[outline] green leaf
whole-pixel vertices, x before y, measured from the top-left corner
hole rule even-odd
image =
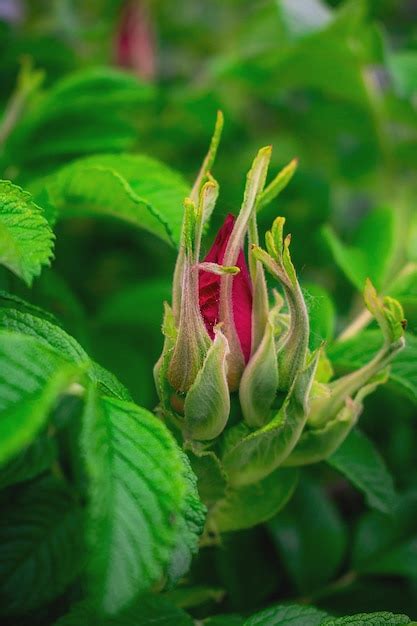
[[[34,337],[47,346],[53,349],[72,363],[82,366],[91,380],[95,382],[106,395],[112,395],[123,400],[131,400],[130,394],[114,375],[99,365],[93,362],[78,342],[58,325],[34,315],[10,308],[0,308],[0,327],[9,331],[13,331]]]
[[[192,558],[198,551],[199,539],[203,531],[206,517],[206,508],[200,500],[197,488],[197,479],[192,470],[190,462],[184,452],[180,454],[183,461],[183,469],[184,481],[186,485],[186,491],[184,503],[178,522],[178,538],[167,569],[167,582],[169,589],[189,570]]]
[[[350,371],[357,369],[369,361],[381,346],[382,342],[381,332],[374,330],[367,330],[346,341],[333,343],[328,350],[328,355],[336,370],[341,372]],[[405,333],[405,348],[397,354],[390,368],[389,381],[397,391],[406,396],[415,403],[417,403],[417,338],[409,333]]]
[[[17,484],[34,478],[48,469],[56,458],[57,454],[57,447],[55,441],[45,434],[41,434],[25,449],[0,469],[0,490],[8,486]]]
[[[238,615],[232,614],[228,614],[224,615],[218,615],[211,617],[207,618],[204,622],[204,626],[244,626],[244,619]]]
[[[54,626],[141,626],[149,625],[162,626],[193,626],[194,622],[189,615],[160,595],[143,595],[138,602],[128,609],[120,613],[115,617],[104,617],[96,612],[91,604],[87,603],[82,603],[74,606],[70,612],[54,623]]]
[[[279,468],[263,479],[253,484],[234,488],[229,487],[224,498],[218,501],[208,519],[207,525],[214,533],[234,531],[253,527],[268,520],[284,507],[294,492],[298,479],[298,471],[293,469],[283,469]]]
[[[184,199],[189,193],[189,187],[180,175],[164,164],[145,155],[108,154],[83,158],[73,162],[47,178],[44,182],[50,201],[56,208],[58,219],[76,216],[105,216],[118,219],[131,226],[144,229],[174,245],[178,244],[180,236]]]
[[[79,573],[83,558],[82,511],[65,485],[55,479],[49,477],[28,485],[16,494],[15,498],[3,509],[0,521],[0,613],[4,615],[26,613],[46,603],[60,595]]]
[[[330,248],[336,263],[350,281],[358,290],[362,291],[367,277],[380,289],[383,287],[388,276],[395,251],[396,234],[396,224],[394,211],[389,208],[380,208],[372,210],[361,222],[352,246],[344,244],[329,226],[325,227],[323,231],[324,236]]]
[[[274,518],[268,525],[273,539],[278,547],[285,566],[297,588],[302,593],[309,593],[331,580],[336,574],[342,563],[347,544],[347,531],[340,514],[322,487],[310,480],[302,480],[293,497],[285,509]]]
[[[340,472],[358,488],[364,493],[368,505],[384,513],[392,512],[395,504],[396,496],[392,477],[379,453],[372,442],[361,432],[353,429],[340,447],[326,460],[329,464]]]
[[[335,618],[331,617],[326,618],[321,624],[321,626],[364,626],[367,624],[374,626],[403,626],[411,622],[410,618],[405,615],[399,614],[394,615],[392,612],[385,612],[367,613],[363,613],[342,617]]]
[[[302,606],[300,605],[291,604],[287,605],[277,605],[261,611],[250,617],[244,622],[244,626],[320,626],[323,619],[328,615],[323,611],[319,610],[314,607]]]
[[[377,512],[370,512],[362,517],[357,527],[352,556],[352,565],[358,572],[413,577],[417,574],[416,564],[417,560],[417,500],[416,493],[412,491],[402,496],[391,515],[387,515]]]
[[[41,208],[34,203],[30,194],[8,181],[1,180],[0,185],[0,262],[31,286],[34,277],[40,274],[42,265],[49,265],[52,255],[54,236],[42,212]]]
[[[183,474],[183,466],[178,448],[169,432],[157,418],[147,411],[133,404],[106,397],[98,397],[92,390],[86,405],[82,438],[82,446],[90,482],[90,496],[88,531],[90,550],[89,570],[93,593],[99,607],[106,613],[115,613],[161,578],[169,561],[178,536],[178,521],[184,508],[185,488]]]
[[[126,150],[133,146],[137,133],[135,120],[137,109],[153,99],[154,91],[151,85],[142,82],[134,75],[109,68],[94,67],[75,72],[60,80],[40,98],[12,133],[6,146],[9,158],[33,169],[46,162],[87,153],[106,151]]]
[[[182,608],[189,608],[196,607],[209,602],[214,602],[219,603],[224,597],[225,593],[223,589],[203,586],[194,586],[192,587],[180,587],[164,593],[164,596],[176,605]]]
[[[69,388],[72,383],[80,378],[81,370],[64,359],[55,351],[50,349],[35,338],[7,331],[0,330],[0,463],[5,463],[31,443],[47,421],[49,413],[54,406],[59,396]]]

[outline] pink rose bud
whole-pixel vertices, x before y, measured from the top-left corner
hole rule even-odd
[[[251,351],[252,317],[252,289],[250,277],[243,250],[240,249],[236,265],[241,271],[233,277],[232,296],[232,304],[234,323],[246,364],[249,360]],[[214,339],[214,326],[221,321],[219,317],[221,276],[201,269],[199,275],[199,306],[207,330],[211,338]],[[235,223],[234,215],[229,214],[218,232],[213,244],[203,262],[222,264],[229,239]]]

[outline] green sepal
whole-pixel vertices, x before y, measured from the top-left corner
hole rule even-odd
[[[207,353],[205,360],[186,396],[184,406],[184,422],[183,433],[186,440],[208,440],[213,439],[221,433],[226,425],[230,410],[230,398],[227,380],[227,372],[226,359],[229,352],[228,341],[219,328],[215,328],[215,338]]]
[[[316,352],[312,357],[306,368],[299,373],[281,408],[270,422],[261,428],[233,441],[232,431],[229,436],[229,441],[223,456],[223,463],[231,484],[235,486],[250,484],[261,480],[281,465],[294,448],[301,434],[306,422],[308,411],[308,401],[312,382],[314,378],[320,352]],[[240,423],[236,428],[242,432]]]
[[[344,406],[347,398],[352,397],[381,371],[385,369],[395,356],[404,346],[404,333],[403,312],[400,304],[392,298],[379,298],[371,282],[367,279],[364,296],[367,306],[376,319],[381,329],[384,338],[384,342],[381,348],[371,360],[361,368],[346,375],[333,382],[329,383],[330,397],[326,398],[316,398],[311,404],[311,409],[308,422],[317,427],[323,426],[328,420],[332,421]]]
[[[261,427],[268,422],[271,415],[271,410],[278,388],[278,371],[277,356],[274,335],[274,329],[272,323],[268,320],[263,338],[256,352],[251,358],[244,371],[241,381],[239,391],[240,402],[244,419],[249,426],[254,428]]]
[[[164,338],[163,350],[159,358],[154,367],[153,372],[155,384],[159,398],[165,410],[168,408],[172,389],[168,381],[168,369],[177,336],[177,331],[173,311],[168,303],[164,301],[164,315],[162,327]]]
[[[378,375],[373,381],[361,388],[353,401],[349,396],[345,401],[345,404],[334,419],[327,421],[324,426],[317,428],[310,428],[303,433],[296,447],[283,463],[283,466],[290,467],[299,466],[316,463],[326,459],[336,451],[346,438],[357,421],[363,409],[362,402],[365,396],[373,392],[377,386],[386,382],[388,373],[384,372]]]
[[[259,199],[257,205],[257,210],[259,211],[271,202],[284,190],[291,180],[298,166],[298,159],[292,159],[277,175],[266,187]]]
[[[231,486],[226,490],[225,497],[218,502],[209,515],[206,524],[208,532],[216,537],[219,533],[239,530],[252,527],[267,521],[279,512],[286,504],[293,494],[298,481],[298,473],[295,469],[279,468],[255,484],[246,485],[236,488]]]

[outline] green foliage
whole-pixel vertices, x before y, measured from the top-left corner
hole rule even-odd
[[[417,219],[415,207],[417,61],[412,3],[341,0],[208,0],[171,3],[90,1],[57,3],[6,2],[0,17],[0,542],[0,622],[6,626],[134,626],[138,624],[228,626],[407,624],[416,618],[417,505],[414,424],[417,395]],[[296,385],[276,391],[276,352],[290,321],[290,306],[273,293],[268,356],[248,387],[258,411],[243,418],[238,394],[230,394],[230,415],[223,434],[210,441],[186,441],[181,451],[184,398],[166,385],[163,392],[169,411],[159,411],[151,370],[162,346],[161,329],[163,302],[172,300],[172,277],[186,197],[203,210],[201,260],[227,213],[237,214],[248,164],[260,145],[274,145],[266,186],[256,199],[258,227],[251,223],[249,244],[261,242],[277,215],[285,216],[292,232],[291,257],[275,221],[269,252],[294,286],[295,266],[309,318],[292,326],[307,364],[315,354],[318,368]],[[195,394],[192,409],[194,423],[201,417],[203,391],[206,407],[214,398],[208,384]],[[219,206],[198,201],[202,185],[217,189],[212,174],[220,184]],[[279,359],[281,371],[303,370],[297,359]],[[164,326],[169,356],[176,314]],[[385,381],[387,385],[363,401],[366,394]],[[255,312],[264,321],[262,300]],[[252,337],[263,335],[256,323]],[[250,270],[257,263],[248,253]]]
[[[378,288],[382,288],[385,284],[390,271],[396,243],[395,220],[395,214],[391,208],[380,208],[372,211],[362,220],[353,245],[349,246],[341,242],[332,229],[328,226],[324,231],[324,235],[333,255],[335,261],[347,277],[358,290],[363,291],[366,278],[370,278]]]
[[[54,236],[40,208],[33,202],[31,195],[8,181],[0,181],[0,262],[30,285],[34,277],[40,274],[42,265],[48,265],[51,259]]]
[[[370,355],[374,355],[381,343],[381,338],[379,333],[374,330],[368,330],[347,341],[335,343],[331,346],[328,352],[330,358],[335,368],[341,371],[349,371],[365,363]],[[403,351],[400,352],[390,369],[389,377],[392,384],[398,392],[408,397],[413,403],[417,403],[417,338],[411,334],[406,334],[406,345]]]
[[[100,619],[100,626],[136,626],[139,624],[147,624],[156,623],[160,626],[171,626],[174,624],[180,626],[192,626],[193,622],[191,618],[183,611],[165,599],[159,596],[147,595],[149,596],[142,596],[140,600],[127,610],[119,614],[117,618],[98,616],[92,605],[86,604],[81,604],[74,607],[69,614],[56,621],[54,626],[97,626],[97,619]]]
[[[340,447],[328,458],[327,462],[340,472],[358,488],[363,492],[370,507],[374,508],[384,513],[392,512],[396,498],[392,477],[389,472],[382,458],[373,444],[364,434],[357,430],[352,430]]]
[[[18,492],[16,498],[3,508],[0,525],[0,583],[1,615],[5,615],[28,612],[57,597],[72,583],[82,567],[84,548],[82,534],[82,510],[68,487],[60,481],[48,477],[28,485]]]
[[[80,216],[104,216],[120,219],[128,225],[147,230],[174,245],[178,245],[182,215],[182,204],[190,190],[181,176],[163,164],[145,155],[113,155],[109,154],[84,158],[73,162],[49,177],[42,185],[48,195],[48,203],[57,209],[57,218]]]
[[[347,545],[347,534],[345,525],[336,507],[329,501],[323,488],[308,480],[302,480],[288,506],[268,524],[271,535],[282,556],[284,564],[298,591],[302,593],[308,593],[320,587],[334,577],[340,569]],[[316,566],[320,560],[320,569]]]
[[[27,446],[46,424],[48,413],[54,406],[59,396],[80,378],[82,371],[33,338],[7,331],[0,331],[0,361],[2,374],[0,384],[1,395],[0,444],[0,463],[5,463]]]
[[[90,482],[90,505],[88,534],[91,554],[90,571],[93,592],[99,607],[106,613],[115,613],[161,578],[176,540],[178,521],[184,506],[184,484],[182,480],[182,465],[178,449],[166,430],[151,414],[135,405],[106,397],[99,397],[92,391],[86,405],[82,446]]]

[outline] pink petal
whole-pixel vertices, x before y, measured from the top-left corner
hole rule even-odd
[[[243,251],[241,249],[236,265],[240,268],[240,272],[233,279],[232,297],[233,315],[237,333],[245,360],[248,363],[251,350],[252,316],[252,289],[250,277]],[[214,325],[219,322],[219,304],[221,276],[202,270],[199,274],[199,300],[200,308],[207,330],[213,340],[214,337]],[[218,232],[215,240],[204,261],[222,264],[227,245],[234,225],[235,219],[233,215],[229,214]]]

